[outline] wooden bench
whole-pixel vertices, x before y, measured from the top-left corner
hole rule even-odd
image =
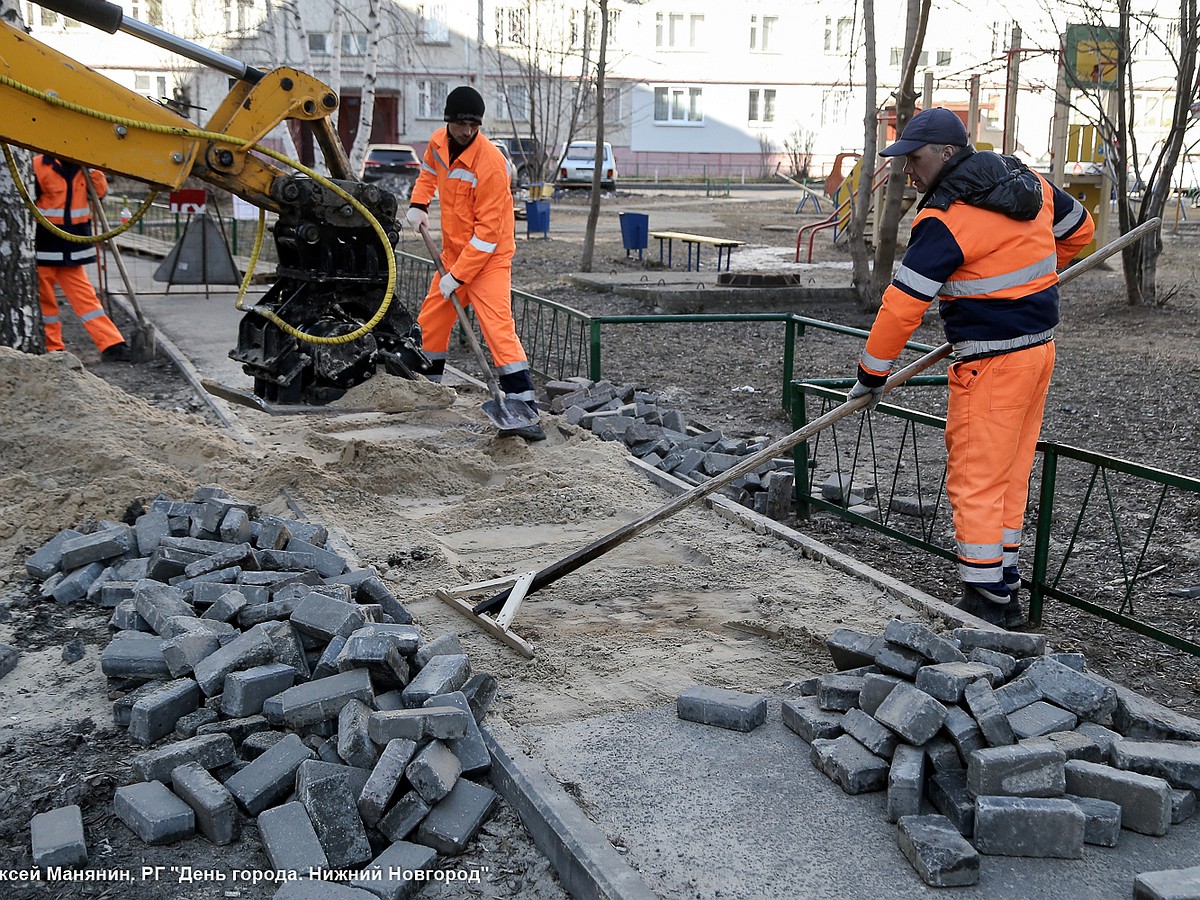
[[[732,249],[741,246],[746,242],[741,241],[687,233],[666,231],[649,232],[649,237],[659,240],[660,263],[663,262],[664,242],[666,246],[666,263],[668,267],[673,267],[673,242],[678,239],[686,246],[688,254],[687,271],[693,271],[693,247],[695,254],[695,270],[701,269],[701,249],[704,244],[716,247],[718,256],[717,271],[721,270],[722,253],[725,260],[725,270],[729,271]]]

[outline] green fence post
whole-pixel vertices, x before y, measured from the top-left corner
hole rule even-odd
[[[795,319],[789,316],[785,323],[785,341],[783,365],[783,380],[782,407],[785,412],[791,411],[792,389],[791,383],[793,378],[796,325]]]
[[[1053,504],[1058,456],[1053,444],[1042,444],[1043,463],[1039,494],[1038,518],[1034,544],[1034,556],[1030,590],[1029,613],[1030,621],[1035,624],[1041,624],[1043,607],[1043,592],[1048,564],[1050,533],[1053,517]]]
[[[598,320],[593,318],[589,324],[589,378],[596,383],[601,380],[601,324]]]
[[[796,506],[797,518],[807,519],[810,513],[809,494],[809,478],[808,441],[801,441],[793,449],[793,464],[794,468],[793,497]],[[792,413],[793,431],[801,430],[807,423],[805,391],[801,388],[792,392],[793,400]]]

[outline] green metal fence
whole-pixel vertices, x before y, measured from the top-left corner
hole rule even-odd
[[[1045,440],[1038,444],[1041,463],[1036,527],[1024,544],[1032,549],[1032,569],[1028,578],[1031,620],[1040,623],[1047,597],[1065,603],[1195,655],[1200,655],[1197,615],[1200,576],[1187,552],[1180,552],[1181,536],[1200,534],[1200,480]],[[947,560],[955,559],[953,527],[945,488],[944,418],[881,403],[871,415],[849,416],[795,448],[797,512],[805,517],[816,507]],[[850,381],[793,384],[793,423],[797,429],[814,417],[807,408],[809,399],[821,401],[818,415],[843,402]],[[943,375],[913,378],[906,385],[946,383]]]

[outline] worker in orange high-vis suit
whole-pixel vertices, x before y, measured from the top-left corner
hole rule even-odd
[[[486,105],[478,92],[468,86],[459,86],[447,95],[444,117],[447,124],[433,134],[424,155],[420,173],[412,189],[407,220],[415,229],[428,224],[428,207],[436,192],[440,203],[444,276],[435,276],[418,317],[424,351],[431,360],[430,380],[441,381],[456,313],[448,298],[455,291],[463,306],[472,306],[497,369],[499,383],[509,403],[525,403],[536,416],[536,395],[526,354],[516,333],[511,302],[511,266],[515,248],[513,204],[507,162],[499,149],[480,132]],[[546,439],[540,424],[499,432],[532,441]]]
[[[957,360],[949,368],[946,489],[952,509],[963,595],[957,606],[994,624],[1018,628],[1026,622],[1018,597],[1020,582],[1018,559],[1031,472],[1055,355],[1052,331],[1060,319],[1056,269],[1066,266],[1092,239],[1095,225],[1082,205],[1013,157],[974,150],[961,120],[950,110],[935,108],[916,114],[897,141],[880,154],[906,157],[904,170],[922,196],[903,261],[885,295],[859,362],[857,381],[849,396],[873,395],[873,407],[894,364],[935,297]]]
[[[40,305],[45,329],[47,351],[65,351],[60,312],[54,289],[60,288],[104,359],[111,361],[129,361],[129,349],[117,327],[105,312],[83,266],[96,260],[95,244],[73,242],[54,234],[38,221],[35,238]],[[90,206],[86,180],[89,175],[99,197],[107,194],[107,181],[103,173],[93,168],[87,175],[81,166],[44,154],[36,154],[33,159],[36,182],[36,204],[43,216],[60,229],[73,235],[88,236],[92,234]]]

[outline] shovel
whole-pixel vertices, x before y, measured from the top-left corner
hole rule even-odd
[[[483,412],[500,431],[510,431],[538,424],[538,415],[524,404],[511,402],[504,395],[467,316],[455,292],[451,292],[448,298],[453,306],[473,352],[484,374],[493,399],[482,404]],[[441,259],[441,253],[432,238],[426,225],[422,225],[419,230],[441,276],[447,275]]]
[[[132,362],[148,362],[156,357],[157,349],[156,334],[153,324],[146,319],[142,311],[121,254],[114,239],[107,242],[108,248],[113,254],[135,317],[135,326],[128,341]],[[88,173],[85,168],[85,181],[96,219],[103,233],[108,233],[110,229],[104,208]]]
[[[867,405],[872,395],[866,394],[848,400],[762,450],[746,458],[719,476],[695,486],[642,517],[621,527],[564,558],[534,573],[530,573],[523,590],[522,598],[552,583],[681,510],[695,501],[713,493],[767,461],[781,455],[820,431]],[[1088,258],[1065,269],[1059,276],[1059,285],[1064,284],[1092,268],[1122,249],[1145,237],[1161,225],[1161,218],[1153,218],[1094,252]],[[951,354],[952,346],[944,343],[914,362],[892,374],[884,385],[885,394]],[[471,612],[477,617],[504,606],[515,589],[511,587],[472,607]]]

